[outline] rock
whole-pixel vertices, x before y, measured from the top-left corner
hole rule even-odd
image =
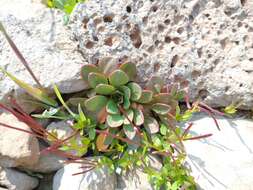
[[[27,133],[8,128],[1,126],[0,127],[0,166],[9,167],[23,166],[24,167],[33,165],[38,162],[39,156],[39,149],[38,140],[33,136]],[[18,120],[17,118],[10,114],[5,113],[1,113],[3,114],[0,114],[0,122],[11,126],[30,131],[30,128],[24,123]]]
[[[52,190],[53,184],[53,178],[54,174],[46,174],[48,175],[44,175],[42,179],[40,179],[40,182],[38,188],[35,189],[38,190]]]
[[[70,190],[68,189],[75,190],[102,190],[100,189],[107,190],[114,190],[116,186],[116,177],[114,173],[110,174],[108,168],[106,167],[101,168],[92,170],[83,174],[75,175],[77,176],[72,176],[72,174],[74,174],[83,171],[79,168],[84,165],[78,164],[68,164],[63,168],[58,171],[54,177],[53,184],[53,190]]]
[[[203,140],[186,141],[185,144],[188,155],[188,164],[192,171],[192,173],[201,189],[217,189],[221,190],[225,189],[234,190],[242,189],[247,190],[253,189],[253,181],[251,172],[253,169],[253,141],[252,137],[253,133],[253,123],[251,120],[240,118],[231,119],[227,118],[217,118],[222,131],[217,130],[212,119],[206,116],[201,115],[197,115],[192,120],[194,124],[192,128],[192,134],[197,135],[211,133],[214,135]]]
[[[43,4],[37,3],[30,3],[28,0],[24,1],[20,0],[8,1],[0,1],[0,19],[3,23],[7,31],[30,65],[31,68],[43,86],[50,89],[49,91],[52,92],[52,85],[54,84],[58,85],[62,93],[70,93],[79,91],[84,89],[87,87],[80,77],[80,68],[85,62],[81,55],[77,50],[77,43],[70,40],[70,32],[67,25],[66,27],[63,23],[63,19],[64,13],[58,10],[46,8]],[[4,38],[2,34],[0,34],[0,50],[1,54],[0,61],[0,66],[4,68],[18,78],[30,84],[35,85],[31,77],[17,58]],[[0,72],[0,102],[7,102],[7,96],[11,94],[15,97],[18,97],[19,103],[29,112],[33,111],[35,108],[20,99],[28,99],[27,94],[17,86],[8,78]]]
[[[145,190],[153,190],[153,189],[148,180],[148,178],[147,174],[143,172],[140,168],[138,168],[131,171],[129,171],[125,174],[117,175],[117,189],[120,190],[128,190],[132,189]],[[149,166],[159,171],[162,167],[162,165],[161,161],[157,158],[153,156],[150,156],[150,161]]]
[[[73,135],[74,131],[67,122],[63,121],[59,121],[61,122],[53,122],[47,126],[46,130],[49,132],[57,134],[58,139],[64,140],[72,135]],[[76,135],[75,137],[77,142],[79,146],[81,146],[83,145],[81,139],[79,138],[81,137]],[[77,151],[73,150],[71,150],[67,151],[73,155],[78,155]]]
[[[251,37],[253,32],[253,1],[247,1],[233,0],[215,1],[190,0],[172,1],[162,0],[146,1],[124,0],[120,1],[114,0],[101,1],[97,0],[89,0],[83,4],[79,4],[76,8],[71,18],[70,25],[72,31],[75,39],[79,42],[80,51],[84,54],[87,61],[91,63],[96,63],[101,57],[110,55],[119,58],[123,60],[127,59],[131,60],[137,64],[139,73],[138,75],[141,82],[145,82],[149,79],[151,75],[158,75],[163,77],[168,83],[173,82],[179,82],[182,89],[189,85],[190,98],[193,100],[200,98],[212,106],[226,106],[232,102],[242,102],[242,109],[251,109],[253,104],[253,81],[251,71],[244,68],[241,63],[245,61],[250,65],[253,65],[253,41]]]
[[[28,166],[27,165],[25,169],[27,169],[33,172],[46,173],[51,173],[56,171],[60,169],[64,166],[64,161],[66,161],[66,158],[60,157],[54,154],[49,152],[49,153],[44,154],[40,154],[40,156],[38,162],[34,165]],[[42,146],[41,147],[40,149],[42,150],[46,147]]]
[[[38,179],[29,176],[25,174],[20,172],[13,169],[8,169],[0,167],[0,185],[6,187],[10,190],[31,190],[35,188],[38,184]]]

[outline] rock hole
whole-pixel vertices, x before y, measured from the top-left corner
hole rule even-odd
[[[169,25],[171,21],[169,20],[171,19],[167,19],[163,22],[167,25]]]
[[[154,66],[154,72],[155,72],[159,71],[160,67],[160,64],[159,63],[155,63]]]
[[[197,51],[198,57],[201,58],[202,56],[202,48],[198,48]]]
[[[194,79],[198,78],[201,74],[201,72],[197,70],[193,70],[191,74],[191,77]]]
[[[184,29],[185,28],[181,27],[177,29],[177,33],[182,34],[184,30]]]
[[[130,38],[133,44],[136,48],[139,48],[141,46],[142,42],[141,36],[140,34],[140,30],[138,26],[139,25],[135,25],[135,26],[132,30],[130,34]]]
[[[247,0],[239,0],[241,1],[241,5],[244,6],[246,4]]]
[[[87,23],[89,22],[89,18],[88,17],[84,17],[82,21],[83,25],[83,28],[86,29],[87,29]]]
[[[149,53],[153,53],[154,51],[154,46],[150,46],[147,50]]]
[[[203,100],[207,98],[208,92],[206,89],[201,89],[198,94],[201,99]]]
[[[250,58],[249,61],[253,62],[253,58]]]
[[[112,37],[110,37],[104,40],[104,44],[108,46],[112,46],[113,45],[113,41]]]
[[[92,41],[87,41],[87,43],[85,45],[86,48],[89,49],[93,48],[94,44]]]
[[[130,13],[131,13],[132,10],[130,6],[127,6],[126,9],[127,12]]]
[[[158,7],[156,6],[152,6],[151,9],[154,13],[155,12],[158,10]]]
[[[148,17],[146,16],[142,18],[142,22],[146,25],[148,22]]]
[[[237,25],[239,27],[241,27],[243,25],[242,22],[238,22]]]
[[[220,42],[222,49],[225,49],[227,46],[229,42],[229,39],[227,38],[225,38],[220,41]]]
[[[163,32],[165,28],[164,25],[160,24],[158,24],[158,30],[159,32]]]
[[[107,14],[109,15],[105,15],[103,18],[104,22],[108,22],[109,23],[113,21],[113,19],[114,15],[112,14]]]
[[[180,42],[180,38],[176,37],[172,39],[173,42],[178,45]]]
[[[164,41],[167,43],[170,43],[172,41],[171,37],[167,36],[166,36]]]
[[[243,87],[243,84],[241,83],[240,82],[239,87]]]
[[[179,60],[179,56],[178,55],[174,55],[176,56],[173,56],[171,63],[171,68],[172,68],[177,64]]]

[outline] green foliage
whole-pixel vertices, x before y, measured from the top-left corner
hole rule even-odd
[[[18,108],[18,111],[12,110],[10,111],[26,122],[32,129],[34,135],[52,144],[48,149],[62,154],[74,162],[78,159],[82,159],[94,168],[94,163],[86,160],[83,156],[90,153],[94,156],[99,156],[99,160],[95,163],[96,167],[108,166],[111,172],[115,171],[120,174],[130,169],[141,168],[148,174],[150,182],[156,189],[176,190],[177,189],[195,189],[195,182],[183,166],[185,155],[183,143],[184,140],[195,139],[210,136],[210,134],[196,137],[191,137],[188,133],[191,126],[184,130],[177,126],[177,121],[186,121],[191,118],[193,113],[200,111],[199,105],[195,104],[182,114],[178,102],[182,97],[182,92],[175,88],[169,88],[165,86],[163,80],[156,76],[151,78],[147,85],[144,89],[134,81],[138,71],[134,63],[128,62],[119,64],[116,60],[110,57],[107,57],[100,60],[97,65],[84,65],[81,70],[81,75],[84,81],[89,85],[90,89],[79,96],[72,97],[64,101],[65,97],[60,92],[56,85],[54,85],[54,90],[59,103],[48,95],[47,92],[40,88],[34,88],[19,80],[14,76],[2,69],[2,71],[21,87],[33,96],[43,103],[47,105],[45,110],[40,114],[34,114],[35,117],[44,119],[65,120],[70,123],[70,127],[73,132],[70,136],[64,139],[59,139],[57,131],[47,132],[44,128],[33,121],[31,117]],[[148,165],[148,159],[151,154],[156,154],[161,158],[163,166],[159,172]],[[70,14],[72,3],[66,6],[66,1],[52,1],[55,7],[66,10]],[[234,109],[226,109],[231,113]],[[0,108],[6,108],[0,104]],[[0,26],[0,30],[4,31]]]
[[[51,8],[56,8],[61,10],[67,14],[64,17],[65,24],[66,23],[68,23],[69,17],[70,13],[71,14],[77,3],[84,2],[86,1],[84,0],[47,0],[47,6]]]

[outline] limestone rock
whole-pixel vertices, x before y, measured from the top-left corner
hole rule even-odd
[[[63,24],[63,19],[64,13],[60,12],[59,10],[46,8],[43,4],[37,3],[32,3],[28,1],[15,0],[13,1],[0,1],[0,19],[3,23],[8,33],[29,63],[31,68],[44,87],[51,89],[53,84],[57,84],[59,87],[62,93],[69,93],[79,91],[85,89],[86,87],[85,83],[80,78],[80,68],[85,62],[80,53],[77,52],[77,43],[70,40],[70,33],[68,27]],[[26,82],[34,85],[34,82],[24,67],[17,58],[4,38],[2,34],[0,34],[0,50],[1,54],[0,61],[0,66],[4,68],[18,78]],[[12,94],[16,97],[18,97],[21,104],[28,112],[33,111],[33,109],[20,100],[27,98],[27,94],[13,83],[9,78],[0,73],[0,101],[5,102],[8,95]]]
[[[186,150],[188,154],[188,163],[192,171],[192,174],[195,178],[201,189],[237,190],[242,189],[248,190],[253,189],[253,181],[251,172],[253,169],[253,142],[252,138],[253,132],[253,122],[250,120],[239,118],[233,119],[223,118],[219,118],[218,121],[222,131],[217,130],[212,119],[202,115],[198,115],[192,119],[194,124],[192,128],[192,135],[198,135],[210,133],[214,135],[203,140],[186,141]]]
[[[140,81],[145,82],[152,75],[158,75],[163,77],[169,82],[179,82],[182,89],[189,84],[190,95],[192,100],[199,98],[213,106],[225,106],[233,102],[243,102],[242,108],[249,109],[253,106],[253,88],[252,70],[247,68],[253,65],[253,42],[252,38],[253,30],[253,1],[227,0],[222,1],[214,0],[209,1],[205,0],[183,0],[177,1],[159,0],[147,1],[125,0],[120,1],[116,0],[98,1],[100,0],[90,0],[77,6],[72,16],[70,24],[74,38],[78,40],[80,49],[89,63],[96,63],[98,59],[106,55],[111,55],[117,57],[121,60],[129,59],[136,63],[138,67]],[[247,67],[241,64],[246,61]]]
[[[35,188],[38,184],[38,179],[29,176],[25,174],[20,172],[13,169],[9,169],[0,167],[0,185],[6,187],[10,190],[31,190]]]
[[[24,167],[33,165],[38,162],[39,156],[39,149],[38,140],[33,136],[24,132],[19,131],[12,129],[7,128],[0,126],[0,165],[6,167],[11,167],[22,166]],[[1,113],[3,114],[0,114],[0,122],[8,125],[22,129],[29,130],[30,132],[30,128],[24,123],[19,121],[17,118],[10,114],[5,113]]]
[[[58,122],[53,122],[48,125],[46,129],[48,132],[55,133],[59,139],[63,140],[73,135],[74,131],[66,121],[60,121]],[[75,137],[77,142],[79,146],[83,146],[80,136],[76,135]],[[69,153],[73,155],[78,155],[78,152],[75,150],[68,150]]]
[[[75,190],[102,190],[100,189],[107,190],[114,190],[116,186],[116,177],[114,173],[110,174],[108,170],[108,168],[104,167],[100,169],[95,169],[80,175],[73,176],[71,175],[82,171],[81,169],[80,171],[81,164],[68,164],[63,168],[56,173],[54,177],[53,184],[53,190],[70,190],[68,189]]]

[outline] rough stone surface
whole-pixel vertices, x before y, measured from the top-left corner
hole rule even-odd
[[[70,40],[70,33],[67,26],[64,26],[63,21],[63,13],[54,9],[50,9],[39,3],[31,3],[27,0],[25,1],[19,0],[9,1],[0,1],[0,19],[3,23],[7,31],[29,63],[33,71],[39,79],[43,86],[51,89],[53,83],[57,84],[63,93],[67,93],[79,91],[85,88],[85,84],[80,78],[80,71],[81,65],[85,64],[81,54],[77,52],[77,43]],[[24,67],[17,58],[4,38],[2,34],[0,34],[0,66],[24,81],[31,84],[34,84],[34,82]],[[14,84],[11,80],[0,73],[0,101],[4,102],[10,93],[19,98],[19,100],[27,97],[22,90]],[[27,107],[23,102],[21,102],[24,108],[32,112],[32,108]]]
[[[39,158],[39,147],[38,140],[30,134],[12,129],[7,128],[0,126],[0,166],[9,167],[13,167],[20,166],[27,167],[37,163],[37,162]],[[1,113],[3,114],[0,114],[0,122],[11,126],[30,131],[30,128],[24,123],[17,120],[17,118],[10,114],[5,113]]]
[[[76,9],[71,19],[71,28],[75,39],[78,39],[80,49],[89,63],[96,63],[98,59],[105,55],[112,55],[121,59],[121,60],[128,59],[132,60],[138,65],[139,77],[142,82],[146,81],[151,75],[159,75],[171,82],[177,81],[183,89],[189,83],[190,95],[192,99],[201,98],[213,106],[224,106],[234,102],[243,101],[242,108],[248,109],[252,107],[253,103],[253,81],[252,77],[253,65],[253,2],[249,0],[179,0],[175,1],[161,0],[146,1],[126,0],[119,1],[115,0],[99,1],[101,0],[90,0],[84,4],[80,4]]]
[[[237,190],[241,189],[245,190],[249,190],[253,189],[253,181],[252,177],[253,163],[253,141],[252,137],[253,133],[253,122],[249,120],[240,118],[235,119],[219,118],[218,121],[222,131],[217,130],[212,119],[205,116],[200,115],[193,118],[192,135],[198,135],[212,133],[213,136],[205,139],[192,141],[186,141],[186,150],[188,154],[188,163],[192,171],[192,174],[195,178],[201,189]]]
[[[56,134],[58,138],[59,139],[63,140],[73,135],[74,131],[67,122],[63,121],[59,121],[61,122],[53,122],[48,125],[46,129],[47,131],[53,133],[51,132],[56,133]],[[76,134],[76,139],[78,143],[79,146],[82,146],[82,142],[79,135],[78,137]],[[78,155],[77,151],[73,150],[69,150],[68,152],[74,155]]]
[[[35,189],[38,190],[52,190],[53,186],[53,178],[54,174],[46,174],[48,175],[44,175],[42,179],[40,179],[40,181],[39,186]]]
[[[26,165],[26,169],[27,169],[34,172],[45,173],[51,173],[56,171],[60,169],[64,166],[64,161],[66,161],[66,158],[63,158],[56,155],[52,153],[47,153],[45,154],[40,154],[40,156],[38,161],[35,165],[27,166]],[[43,150],[45,147],[41,145],[40,150]]]
[[[9,189],[10,190],[31,190],[35,188],[38,184],[38,179],[29,176],[25,174],[20,172],[13,169],[9,169],[0,167],[0,185],[5,187]]]
[[[82,174],[74,176],[71,175],[82,171],[80,168],[83,165],[79,164],[69,164],[65,166],[65,167],[58,171],[54,177],[53,184],[53,190],[70,190],[68,189],[75,190],[102,190],[100,189],[107,190],[114,190],[116,186],[116,176],[113,172],[111,175],[106,167],[99,169],[92,170],[83,174]]]
[[[117,178],[117,189],[120,190],[128,190],[132,189],[145,190],[153,190],[153,188],[150,184],[148,180],[148,176],[139,168],[129,171],[125,174],[118,175]],[[149,166],[159,171],[162,167],[161,161],[157,158],[153,156],[150,156],[150,159]]]

